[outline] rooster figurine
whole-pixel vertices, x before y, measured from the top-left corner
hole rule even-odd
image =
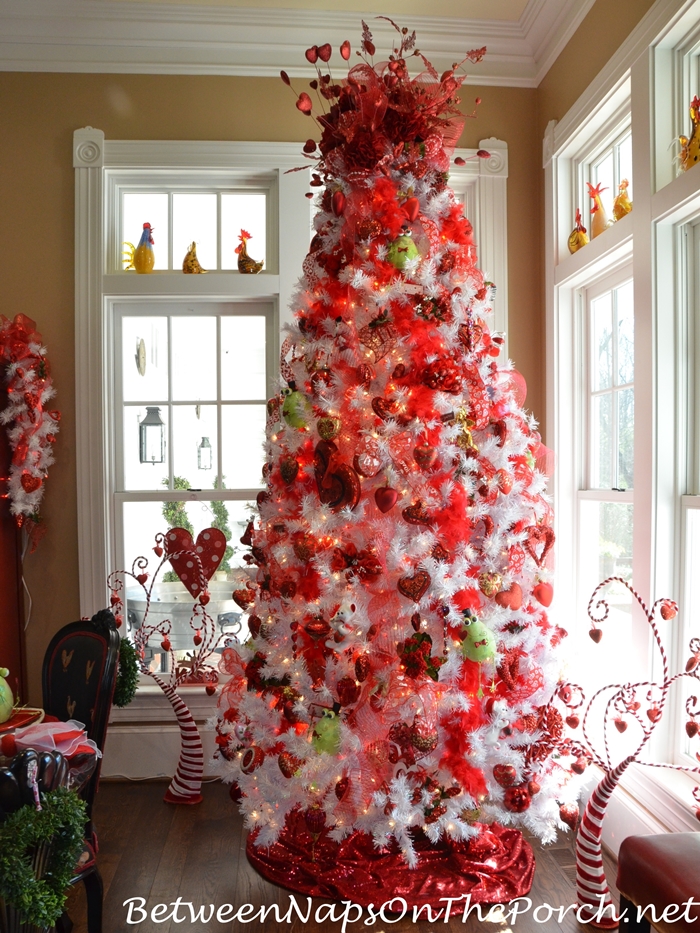
[[[593,205],[591,208],[591,237],[594,238],[607,229],[614,222],[609,220],[601,198],[602,191],[607,190],[607,188],[603,188],[601,184],[594,186],[589,182],[587,182],[589,196],[593,199]]]
[[[197,258],[196,251],[196,243],[194,240],[190,245],[183,261],[182,272],[188,274],[206,274],[206,270],[201,265]]]
[[[128,248],[124,253],[125,270],[133,269],[138,273],[144,274],[153,272],[155,259],[154,248],[153,231],[150,223],[144,223],[142,235],[138,245],[135,247],[130,241],[123,244]]]
[[[247,243],[252,237],[248,232],[242,229],[239,236],[240,244],[234,251],[238,256],[238,269],[240,273],[249,274],[257,274],[263,269],[263,261],[255,261],[247,254]]]
[[[614,201],[612,210],[615,220],[618,221],[632,211],[633,205],[628,194],[629,180],[623,179],[619,186],[619,192]]]
[[[568,239],[568,248],[571,254],[574,253],[584,246],[589,243],[589,239],[586,228],[582,224],[580,209],[576,208],[575,227]]]
[[[681,145],[681,150],[679,156],[680,167],[682,171],[686,171],[699,161],[700,157],[700,134],[698,131],[698,125],[700,122],[700,99],[695,95],[690,105],[689,111],[691,119],[693,125],[690,137],[680,136],[679,141]]]

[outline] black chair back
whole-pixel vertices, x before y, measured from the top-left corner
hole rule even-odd
[[[120,637],[111,610],[105,609],[95,614],[91,620],[74,622],[65,626],[54,635],[45,653],[42,673],[43,705],[45,712],[62,721],[74,719],[84,723],[89,738],[93,740],[99,749],[103,751],[118,669]],[[100,764],[99,760],[96,770],[81,794],[87,802],[89,816],[99,780]]]

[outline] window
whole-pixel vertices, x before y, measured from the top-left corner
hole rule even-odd
[[[627,195],[633,200],[632,169],[632,138],[630,129],[626,129],[620,134],[587,164],[588,176],[587,180],[595,187],[600,185],[601,191],[601,201],[609,219],[613,219],[613,203],[623,181],[628,182]],[[590,210],[592,203],[586,189],[584,194],[587,199],[589,222],[590,227]]]

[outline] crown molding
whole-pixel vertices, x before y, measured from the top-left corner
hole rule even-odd
[[[378,50],[391,47],[395,33],[389,23],[371,19],[374,15],[334,11],[240,8],[152,3],[133,0],[0,0],[0,70],[43,72],[185,74],[277,76],[282,67],[293,77],[308,77],[310,70],[302,55],[312,39],[320,37],[337,48],[345,39],[357,37],[362,16],[371,23]],[[401,22],[418,32],[421,50],[441,72],[463,58],[465,50],[486,45],[489,53],[482,63],[470,66],[467,84],[536,87],[595,0],[530,0],[519,21],[493,21],[406,15]]]

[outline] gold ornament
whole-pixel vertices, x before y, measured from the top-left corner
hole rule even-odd
[[[342,422],[340,418],[327,416],[318,419],[317,424],[317,432],[324,441],[331,441],[338,436],[342,426]]]
[[[479,586],[482,592],[488,597],[493,597],[501,590],[502,582],[502,578],[500,574],[496,572],[485,572],[479,575]]]
[[[256,261],[249,256],[247,252],[247,241],[252,238],[251,234],[242,229],[239,237],[240,243],[235,251],[238,256],[238,269],[240,273],[247,274],[258,274],[262,269],[264,264],[263,261]]]
[[[196,251],[196,243],[194,240],[190,245],[183,261],[182,269],[183,273],[190,274],[205,274],[207,270],[203,269],[197,258]]]
[[[475,422],[468,417],[468,411],[464,408],[459,408],[455,414],[455,420],[460,426],[461,432],[456,441],[457,445],[466,451],[471,450],[478,452],[478,449],[473,439],[472,432]]]

